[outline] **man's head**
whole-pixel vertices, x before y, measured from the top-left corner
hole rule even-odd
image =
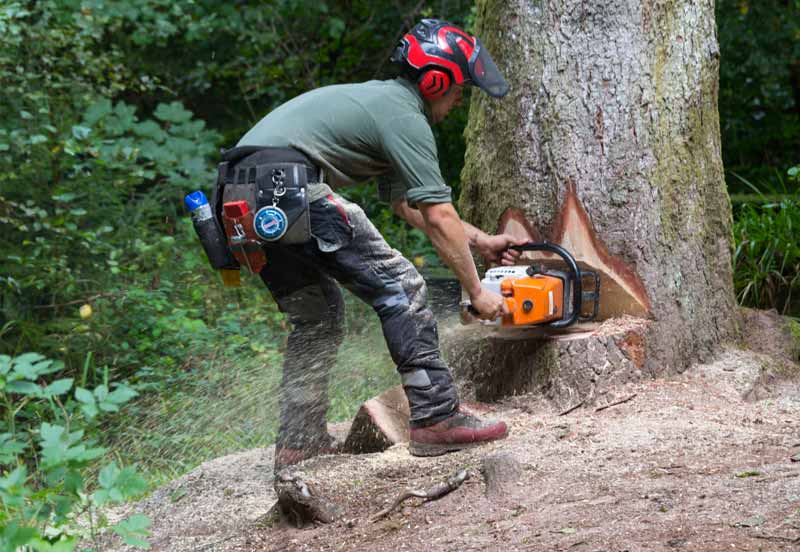
[[[446,108],[444,114],[461,100],[461,92],[457,88],[469,84],[477,86],[493,97],[503,97],[508,91],[508,85],[501,75],[488,52],[478,39],[446,21],[430,19],[424,19],[402,38],[391,57],[392,61],[401,64],[405,75],[416,82],[422,96],[429,104],[433,110]]]
[[[453,107],[460,105],[463,96],[464,84],[452,84],[444,95],[434,98],[426,99],[430,110],[432,122],[435,124],[443,120]]]

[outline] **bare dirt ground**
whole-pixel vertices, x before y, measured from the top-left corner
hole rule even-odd
[[[725,351],[712,363],[694,366],[682,375],[617,388],[615,398],[629,401],[601,410],[583,407],[563,415],[535,396],[519,396],[493,406],[492,416],[505,418],[511,426],[510,437],[501,443],[435,458],[412,458],[403,444],[380,454],[320,457],[304,465],[305,480],[314,491],[346,508],[341,521],[302,529],[268,521],[266,514],[275,500],[271,487],[271,449],[255,450],[212,460],[127,509],[148,514],[153,520],[152,550],[161,551],[243,551],[364,550],[372,551],[493,550],[632,551],[647,550],[800,550],[800,385],[795,373],[771,379],[764,374],[775,362],[761,354],[732,348]],[[522,465],[522,475],[500,499],[489,500],[480,467],[485,456],[502,451],[513,456]],[[407,488],[424,489],[465,468],[471,476],[461,487],[437,501],[409,500],[387,517],[372,524],[369,519]],[[107,543],[103,550],[124,549]]]

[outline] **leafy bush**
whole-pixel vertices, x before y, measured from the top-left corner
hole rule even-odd
[[[176,251],[196,241],[188,232],[178,232],[178,219],[183,217],[180,199],[184,192],[213,180],[208,160],[219,137],[176,101],[156,102],[150,110],[113,98],[125,92],[130,98],[159,91],[157,80],[127,63],[129,43],[104,40],[124,22],[135,23],[155,45],[172,34],[176,24],[193,26],[197,21],[165,1],[151,0],[143,3],[115,2],[113,8],[124,17],[112,17],[105,3],[53,2],[13,3],[0,7],[0,27],[6,38],[0,51],[4,101],[0,103],[0,263],[0,324],[3,334],[0,352],[15,354],[32,348],[64,359],[73,373],[80,369],[87,351],[92,350],[100,365],[119,366],[101,338],[89,344],[90,326],[77,316],[81,304],[85,314],[113,298],[136,297],[146,305],[145,290],[156,288],[161,280],[175,280],[161,275]],[[115,330],[123,333],[128,325],[125,316],[116,320]],[[145,44],[134,36],[134,44]]]
[[[88,477],[89,470],[108,450],[98,446],[92,436],[103,413],[116,412],[137,393],[124,382],[109,386],[107,382],[90,389],[75,386],[72,378],[48,379],[63,370],[63,364],[49,360],[36,353],[27,353],[13,358],[0,354],[0,397],[5,413],[0,432],[0,464],[9,468],[0,475],[0,499],[4,508],[0,512],[0,550],[13,552],[24,546],[37,551],[71,551],[81,539],[90,539],[109,524],[101,513],[101,508],[137,496],[145,490],[145,482],[131,467],[120,468],[113,462],[103,465],[96,479]],[[147,535],[149,520],[141,515],[128,518],[109,527],[129,544],[142,547],[149,546],[141,538]]]

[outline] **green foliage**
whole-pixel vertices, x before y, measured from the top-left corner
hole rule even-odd
[[[798,298],[800,258],[797,247],[797,230],[800,219],[798,180],[797,153],[800,149],[800,30],[800,2],[725,0],[717,3],[717,16],[721,54],[719,102],[724,162],[729,176],[728,183],[734,206],[736,248],[734,262],[734,283],[740,303],[761,308],[775,308],[784,313],[800,313]]]
[[[142,538],[149,535],[150,519],[146,516],[138,514],[130,517],[119,522],[112,527],[112,530],[121,537],[126,544],[141,548],[149,548],[149,544]]]
[[[795,192],[779,203],[765,203],[761,205],[745,204],[740,211],[734,226],[736,246],[734,258],[734,283],[740,303],[760,308],[776,308],[784,314],[798,311],[800,292],[800,243],[797,238],[800,227],[800,192]],[[797,172],[790,169],[789,178],[797,182]]]
[[[96,483],[88,476],[89,471],[108,451],[98,445],[92,434],[97,432],[97,411],[88,417],[84,408],[87,397],[113,412],[138,394],[125,384],[116,384],[111,392],[104,384],[92,390],[73,387],[73,379],[56,377],[64,366],[35,353],[26,353],[15,357],[0,354],[0,401],[4,405],[5,417],[0,428],[0,463],[7,468],[0,474],[0,549],[12,552],[26,546],[34,550],[72,551],[79,540],[94,538],[99,530],[109,525],[100,512],[102,507],[124,501],[143,493],[146,488],[144,480],[130,467],[120,469],[113,462],[101,468]],[[139,547],[149,547],[142,538],[150,521],[137,517],[124,520],[109,527],[128,543]]]
[[[297,0],[234,5],[203,1],[172,3],[163,0],[12,3],[0,9],[0,24],[9,37],[0,51],[4,99],[0,109],[0,239],[0,326],[3,336],[0,351],[12,354],[31,348],[64,358],[71,376],[77,374],[89,349],[98,362],[125,376],[150,363],[154,354],[165,349],[161,333],[175,336],[160,364],[171,366],[182,354],[181,340],[214,320],[214,299],[219,297],[180,207],[180,196],[189,189],[211,185],[210,157],[220,138],[170,95],[177,94],[230,136],[222,142],[228,145],[269,108],[311,86],[384,76],[390,47],[418,15],[399,4],[308,3]],[[409,255],[436,259],[426,239],[399,221],[367,192],[361,199],[391,243]],[[459,125],[440,135],[446,178],[456,187],[463,142]],[[467,4],[452,2],[439,6],[458,22]],[[85,303],[99,313],[87,323],[77,317],[78,307]],[[176,312],[164,317],[174,304]]]
[[[0,324],[5,334],[0,351],[13,354],[31,347],[63,358],[74,373],[90,347],[89,328],[77,321],[77,306],[146,289],[160,266],[173,256],[180,199],[185,191],[211,179],[208,157],[214,150],[218,135],[209,130],[177,101],[157,101],[150,110],[116,98],[119,94],[155,94],[159,89],[154,78],[128,65],[126,46],[143,42],[134,36],[132,43],[105,40],[123,24],[135,24],[147,37],[146,44],[158,44],[172,33],[173,19],[189,24],[190,18],[165,2],[88,3],[43,1],[28,6],[16,2],[0,9],[0,23],[9,35],[0,53],[4,100],[0,106],[0,210],[0,275]],[[105,362],[113,352],[98,346],[96,355]]]
[[[769,181],[776,176],[776,168],[789,166],[796,161],[796,155],[800,148],[800,20],[800,5],[797,1],[772,0],[755,2],[751,0],[722,0],[716,3],[721,55],[719,100],[723,158],[726,168],[750,180]],[[729,188],[732,193],[742,192],[741,181],[730,179]]]
[[[208,108],[204,113],[213,126],[232,131],[230,141],[236,140],[250,126],[268,111],[286,100],[312,88],[331,84],[384,78],[392,74],[388,59],[395,44],[406,30],[422,15],[445,16],[459,24],[471,4],[462,0],[439,2],[436,11],[416,2],[352,1],[263,0],[236,4],[197,0],[184,8],[192,17],[213,27],[213,31],[201,36],[198,32],[177,32],[167,47],[167,53],[192,48],[192,56],[165,56],[165,50],[153,48],[139,58],[147,67],[161,72],[160,79],[183,96],[191,96]],[[243,109],[224,108],[234,102]]]

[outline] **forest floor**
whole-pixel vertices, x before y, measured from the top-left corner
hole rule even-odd
[[[599,411],[593,406],[562,414],[538,396],[517,396],[491,407],[491,415],[508,421],[511,435],[499,443],[434,458],[415,458],[400,444],[381,454],[319,457],[302,466],[312,490],[345,508],[341,521],[302,528],[268,521],[267,513],[273,505],[271,448],[248,451],[210,461],[125,509],[146,514],[153,520],[152,551],[248,551],[357,550],[373,551],[496,550],[629,551],[651,550],[800,550],[800,380],[795,373],[766,379],[763,371],[772,361],[760,354],[730,347],[710,363],[693,366],[681,375],[624,386],[616,390],[617,400],[629,400]],[[501,498],[488,498],[481,467],[484,457],[501,452],[513,456],[522,466],[521,476]],[[425,503],[413,498],[381,520],[371,523],[370,517],[388,505],[405,489],[426,489],[464,468],[471,476],[461,487],[440,499]],[[121,550],[125,548],[108,542],[100,550]]]

